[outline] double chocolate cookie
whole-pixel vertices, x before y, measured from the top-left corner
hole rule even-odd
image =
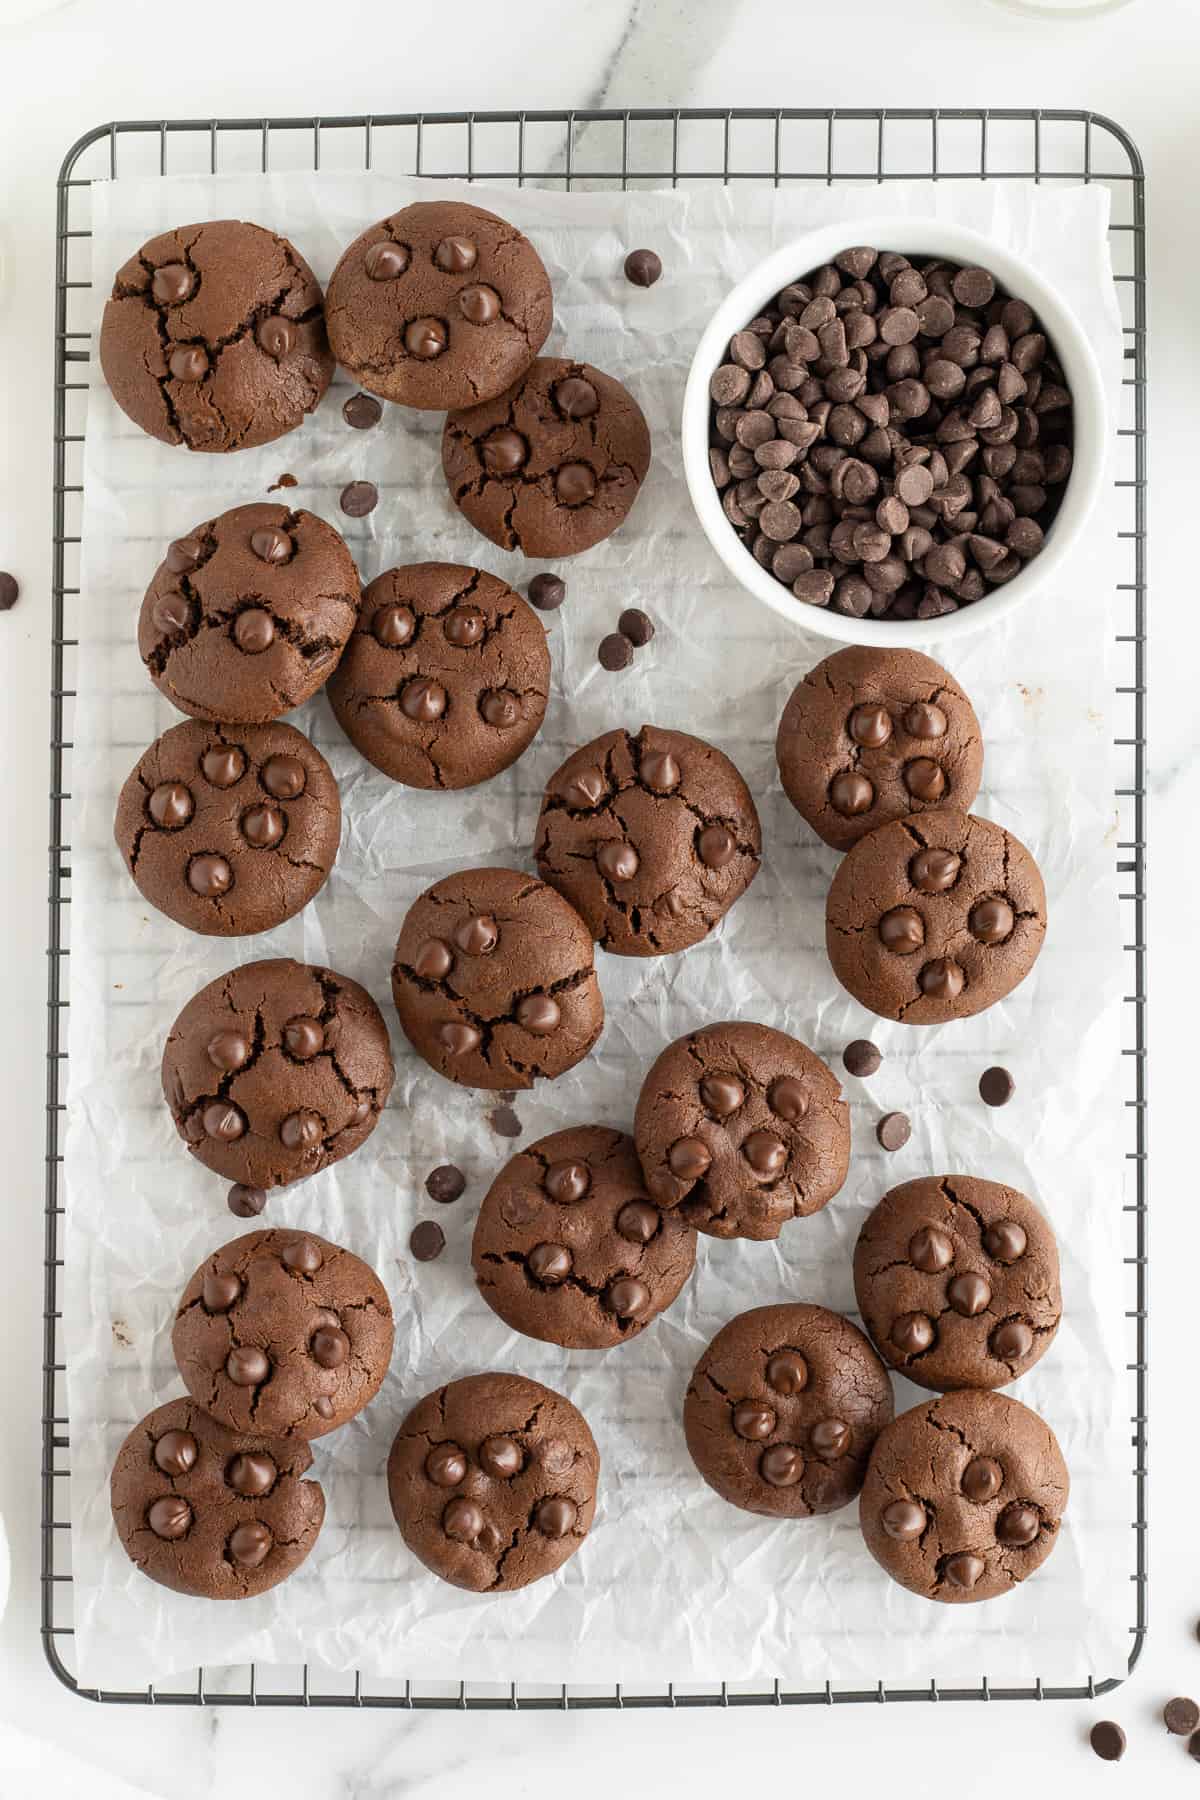
[[[1008,1592],[1040,1567],[1055,1545],[1069,1490],[1069,1476],[1057,1441],[1047,1422],[1018,1402],[1001,1394],[963,1391],[945,1395],[902,1414],[880,1434],[872,1453],[860,1501],[860,1523],[867,1547],[890,1576],[907,1590],[934,1601],[961,1603],[993,1598]]]
[[[144,431],[163,442],[205,452],[227,452],[269,443],[292,430],[315,408],[330,384],[335,364],[327,343],[321,289],[308,265],[286,238],[253,223],[225,220],[185,226],[150,239],[118,272],[102,320],[99,348],[101,367],[117,405]]]
[[[757,1307],[734,1318],[719,1331],[699,1359],[687,1389],[683,1417],[687,1447],[702,1477],[722,1498],[747,1511],[775,1517],[800,1518],[833,1511],[848,1503],[861,1488],[872,1444],[893,1416],[892,1392],[887,1372],[863,1334],[843,1316],[811,1303]]]
[[[114,835],[132,879],[147,900],[168,917],[198,933],[236,937],[270,929],[301,910],[323,886],[338,851],[341,815],[337,783],[326,761],[304,735],[284,723],[222,728],[190,719],[168,730],[148,748],[121,788]]]
[[[532,608],[504,582],[482,570],[456,564],[423,563],[385,571],[366,588],[356,629],[329,684],[329,696],[340,725],[363,756],[395,780],[413,787],[459,789],[487,780],[516,761],[541,727],[550,688],[550,658],[544,629]]]
[[[372,1269],[351,1252],[314,1235],[281,1230],[249,1232],[212,1253],[191,1276],[180,1299],[172,1332],[172,1347],[183,1380],[194,1400],[229,1430],[259,1431],[278,1438],[316,1438],[341,1426],[363,1409],[376,1393],[388,1369],[393,1343],[393,1321],[388,1295]]]
[[[442,1075],[465,1086],[488,1089],[529,1088],[536,1079],[553,1079],[575,1065],[594,1045],[603,1027],[604,1005],[595,972],[591,936],[576,912],[553,890],[535,877],[499,867],[464,871],[443,879],[417,898],[401,926],[392,973],[392,992],[402,1028],[418,1054]]]
[[[537,827],[535,854],[541,874],[578,910],[602,948],[618,954],[650,956],[676,952],[700,941],[744,892],[757,873],[761,858],[761,831],[753,798],[734,764],[713,746],[684,733],[644,725],[636,736],[615,729],[575,751],[553,775],[547,787]]]
[[[138,624],[138,650],[154,684],[180,711],[215,723],[264,723],[304,703],[330,676],[356,623],[360,598],[359,576],[345,542],[335,530],[313,514],[262,503],[238,507],[204,523],[171,544],[144,597]]]
[[[554,313],[549,277],[534,247],[520,231],[490,212],[460,201],[416,202],[367,229],[343,254],[329,282],[326,309],[330,339],[336,358],[360,386],[397,403],[440,411],[485,401],[504,390],[527,369],[548,334]]]
[[[887,1193],[863,1225],[854,1254],[855,1291],[864,1323],[884,1359],[920,1386],[936,1390],[1001,1387],[1026,1372],[1042,1357],[1056,1333],[1062,1312],[1057,1245],[1049,1223],[1029,1198],[1009,1186],[968,1176],[956,1175],[912,1180]]]
[[[650,1195],[663,1207],[680,1207],[686,1219],[700,1231],[721,1238],[775,1239],[784,1223],[820,1210],[839,1191],[847,1174],[850,1152],[849,1114],[836,1076],[820,1058],[793,1037],[750,1021],[713,1024],[677,1040],[661,1053],[643,1082],[636,1109],[635,1138]]]
[[[1030,852],[1010,833],[979,817],[944,807],[880,826],[852,847],[834,876],[826,904],[826,943],[834,974],[854,997],[878,1015],[913,1025],[929,1025],[976,1014],[1005,997],[1025,978],[1041,950],[1046,928],[1046,896],[1041,874]]]
[[[181,1010],[168,1035],[162,1062],[162,1086],[177,1129],[193,1155],[219,1175],[250,1188],[268,1189],[303,1179],[354,1152],[373,1131],[392,1086],[393,1070],[386,1025],[372,997],[357,983],[330,970],[283,958],[253,962],[207,984]]]
[[[563,359],[539,358],[516,383],[493,399],[449,413],[443,435],[443,469],[453,500],[476,530],[504,549],[519,549],[528,557],[557,559],[586,550],[615,532],[631,509],[650,464],[651,444],[648,426],[635,400],[617,380],[588,365]]]
[[[600,1456],[586,1421],[566,1397],[519,1375],[491,1372],[455,1381],[422,1398],[402,1422],[388,1460],[388,1488],[393,1513],[406,1545],[428,1569],[451,1584],[475,1592],[511,1592],[556,1571],[579,1548],[593,1521]]]
[[[577,1349],[605,1349],[636,1335],[675,1300],[693,1269],[696,1236],[679,1211],[663,1211],[649,1200],[633,1141],[625,1132],[595,1125],[574,1127],[546,1136],[511,1159],[494,1181],[480,1208],[473,1239],[472,1260],[477,1284],[485,1300],[509,1326],[531,1337]]]
[[[971,702],[944,668],[914,650],[850,646],[821,661],[797,686],[784,709],[777,734],[776,755],[783,787],[795,808],[827,844],[844,851],[877,825],[945,803],[966,812],[978,792],[984,758],[980,728]]]
[[[303,1439],[280,1440],[263,1434],[256,1425],[241,1433],[228,1431],[190,1398],[179,1398],[157,1408],[138,1423],[123,1443],[111,1473],[110,1494],[113,1517],[123,1548],[140,1571],[167,1588],[201,1598],[242,1599],[267,1591],[288,1577],[307,1557],[320,1531],[326,1510],[323,1491],[316,1481],[303,1479],[312,1462],[311,1450]]]

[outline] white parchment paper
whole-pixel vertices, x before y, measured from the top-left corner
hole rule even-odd
[[[1049,889],[1050,935],[1036,971],[1007,1002],[966,1023],[921,1031],[875,1020],[839,990],[823,952],[823,898],[836,863],[783,798],[771,747],[789,688],[831,645],[772,616],[732,584],[693,522],[681,474],[676,422],[697,334],[725,290],[774,245],[823,222],[894,208],[898,248],[906,212],[951,214],[1031,258],[1081,315],[1116,399],[1121,354],[1101,188],[961,183],[586,194],[469,190],[531,234],[554,281],[557,318],[547,350],[588,359],[629,383],[652,426],[655,462],[630,522],[610,540],[564,566],[568,603],[548,619],[554,691],[542,735],[513,771],[468,793],[418,793],[389,784],[345,743],[322,696],[293,717],[333,762],[346,812],[340,859],[319,900],[277,932],[231,943],[191,936],[147,907],[128,880],[110,835],[118,787],[147,742],[178,718],[143,675],[134,644],[139,599],[170,538],[294,473],[286,499],[341,524],[367,581],[386,566],[424,558],[475,562],[521,584],[533,569],[474,534],[447,500],[439,469],[440,418],[390,409],[374,432],[354,432],[341,420],[342,378],[306,426],[276,445],[223,458],[170,450],[136,432],[111,401],[93,358],[87,445],[74,797],[66,1294],[78,1672],[86,1682],[141,1683],[201,1664],[317,1662],[397,1678],[664,1685],[668,1681],[1074,1681],[1119,1672],[1127,1650],[1130,1486],[1122,1388],[1120,992],[1106,637],[1112,524],[1102,504],[1065,577],[1010,625],[967,640],[949,662],[982,716],[988,760],[977,810],[1015,831],[1037,855]],[[761,876],[718,931],[680,958],[598,959],[609,1021],[595,1054],[563,1080],[516,1099],[525,1142],[573,1121],[629,1122],[642,1072],[666,1041],[713,1017],[755,1018],[795,1033],[835,1065],[849,1038],[870,1034],[886,1057],[871,1083],[848,1081],[855,1150],[847,1186],[826,1210],[768,1244],[701,1241],[696,1276],[668,1315],[610,1354],[569,1353],[513,1335],[475,1295],[468,1253],[477,1201],[513,1146],[488,1123],[497,1098],[450,1087],[418,1060],[393,1028],[397,1083],[381,1125],[361,1153],[270,1202],[262,1223],[301,1224],[351,1247],[379,1269],[398,1316],[394,1364],[379,1396],[358,1420],[315,1446],[329,1516],[313,1555],[292,1579],[266,1596],[229,1606],[174,1595],[144,1580],[123,1555],[108,1515],[107,1474],[124,1433],[149,1409],[182,1390],[168,1348],[174,1300],[196,1262],[237,1231],[220,1182],[186,1156],[159,1094],[158,1063],[167,1026],[195,989],[234,964],[280,953],[329,964],[368,985],[393,1023],[387,976],[400,918],[416,893],[448,869],[483,860],[529,865],[539,791],[568,749],[616,723],[696,730],[732,755],[759,801],[766,849]],[[1073,1496],[1059,1546],[1040,1574],[1005,1600],[973,1608],[932,1607],[888,1582],[861,1545],[854,1505],[818,1521],[772,1524],[724,1505],[693,1472],[678,1419],[689,1369],[712,1332],[746,1306],[797,1297],[853,1311],[850,1252],[864,1216],[888,1185],[920,1173],[958,1170],[1013,1182],[1041,1202],[1060,1236],[1066,1317],[1050,1353],[1012,1392],[1053,1422],[1071,1470]],[[390,1519],[383,1472],[393,1430],[414,1399],[446,1379],[493,1365],[522,1371],[566,1392],[587,1415],[603,1452],[600,1504],[591,1538],[558,1575],[514,1596],[466,1596],[433,1578],[407,1553]],[[423,192],[418,181],[336,174],[125,179],[94,190],[96,324],[112,270],[155,231],[207,217],[251,217],[291,235],[323,279],[358,230]],[[624,675],[603,673],[594,646],[627,603],[651,612],[658,635]],[[422,1181],[443,1160],[463,1165],[471,1185],[456,1207],[432,1207]],[[417,1267],[406,1252],[412,1223],[436,1213],[450,1240],[440,1261]],[[998,1114],[978,1102],[977,1075],[995,1061],[1015,1071],[1018,1097]],[[645,293],[622,280],[624,252],[642,243],[662,253],[665,278]],[[874,1142],[874,1120],[892,1106],[912,1113],[912,1141],[890,1158]],[[359,476],[379,484],[380,507],[359,523],[340,518],[339,489]],[[921,1397],[898,1381],[898,1409]]]

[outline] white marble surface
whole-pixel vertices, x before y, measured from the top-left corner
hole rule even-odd
[[[1200,1690],[1200,1574],[1194,1536],[1194,1271],[1200,1250],[1190,1136],[1195,1080],[1189,1058],[1195,983],[1191,782],[1200,744],[1193,669],[1197,643],[1194,562],[1183,526],[1193,516],[1200,268],[1194,201],[1200,12],[1189,0],[1141,0],[1104,20],[1052,23],[1019,18],[981,0],[863,0],[843,15],[801,0],[590,0],[588,5],[461,0],[454,10],[345,0],[335,9],[295,0],[285,9],[217,1],[172,13],[148,0],[77,0],[10,27],[0,0],[0,394],[0,562],[23,580],[23,601],[0,625],[0,755],[9,771],[5,809],[8,878],[0,894],[8,1009],[0,1046],[0,1088],[8,1102],[4,1307],[6,1377],[1,1398],[0,1506],[13,1547],[13,1589],[0,1632],[0,1800],[34,1791],[35,1740],[63,1743],[118,1787],[186,1800],[284,1779],[303,1799],[542,1792],[561,1782],[581,1797],[627,1788],[714,1795],[746,1780],[887,1788],[905,1796],[999,1794],[1048,1777],[1061,1793],[1181,1793],[1196,1771],[1156,1718],[1168,1694]],[[1152,820],[1153,1165],[1155,1296],[1151,1639],[1134,1679],[1102,1707],[893,1708],[748,1714],[507,1716],[249,1714],[89,1707],[61,1692],[46,1672],[36,1637],[42,1141],[46,707],[53,179],[64,149],[85,127],[107,117],[612,104],[1084,106],[1114,115],[1140,141],[1151,179],[1153,489]],[[1121,1767],[1100,1770],[1083,1741],[1098,1711],[1123,1720],[1132,1745]],[[35,1791],[54,1800],[81,1787],[79,1768],[52,1767],[45,1751]]]

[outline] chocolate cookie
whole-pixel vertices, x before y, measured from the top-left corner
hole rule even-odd
[[[388,1486],[393,1515],[407,1546],[427,1568],[450,1584],[476,1592],[513,1591],[554,1572],[578,1550],[593,1521],[600,1456],[586,1421],[568,1399],[532,1380],[500,1371],[459,1379],[422,1398],[402,1422],[388,1459]]]
[[[1041,950],[1046,928],[1046,896],[1041,874],[1030,852],[1010,833],[984,819],[945,807],[880,826],[852,847],[835,874],[826,903],[826,944],[835,975],[854,997],[877,1014],[913,1025],[930,1025],[976,1014],[1003,998],[1025,978]]]
[[[266,444],[293,430],[319,403],[331,381],[334,363],[326,338],[321,289],[307,263],[284,237],[253,223],[225,220],[180,227],[149,240],[118,272],[102,320],[99,348],[101,367],[117,405],[146,433],[168,444],[209,452],[226,452]]]
[[[359,575],[341,535],[317,516],[270,503],[240,506],[200,525],[171,545],[144,598],[138,624],[138,650],[155,686],[182,712],[217,723],[265,723],[298,706],[314,694],[332,672],[355,625],[360,599]]]
[[[162,1087],[178,1131],[193,1155],[217,1174],[248,1187],[267,1189],[305,1178],[355,1151],[373,1131],[392,1086],[393,1070],[386,1025],[373,999],[357,982],[329,970],[284,958],[249,963],[206,985],[183,1007],[168,1035],[162,1062]]]
[[[114,835],[134,882],[147,900],[168,917],[196,932],[226,937],[267,931],[301,910],[324,885],[339,848],[341,813],[337,783],[326,761],[304,735],[284,723],[222,728],[190,719],[168,730],[148,748],[121,788]]]
[[[554,311],[549,277],[534,247],[521,232],[494,214],[461,201],[416,202],[367,229],[344,253],[330,278],[326,308],[331,343],[337,360],[362,387],[399,404],[438,411],[486,402],[524,374],[548,335]]]
[[[456,564],[423,563],[385,571],[366,588],[356,629],[329,684],[329,697],[341,727],[364,757],[395,780],[413,787],[459,789],[487,780],[516,761],[541,727],[550,688],[550,660],[545,631],[532,608],[503,581],[481,570]]]
[[[1069,1489],[1069,1476],[1053,1431],[1037,1414],[1009,1397],[993,1393],[965,1391],[944,1395],[900,1415],[877,1437],[860,1500],[860,1523],[868,1549],[897,1583],[924,1598],[950,1603],[980,1601],[1007,1593],[1039,1567],[1054,1548]]]
[[[592,940],[582,920],[553,889],[531,876],[500,868],[466,870],[443,879],[416,898],[401,927],[392,972],[392,991],[401,1026],[418,1054],[443,1076],[465,1086],[487,1089],[530,1088],[535,1079],[553,1079],[575,1065],[594,1046],[603,1026],[604,1006],[594,967]]]
[[[850,646],[821,661],[795,689],[781,716],[775,751],[783,787],[793,805],[827,844],[844,851],[879,824],[946,803],[966,812],[978,792],[984,758],[980,729],[972,704],[945,669],[928,657],[911,650]]]
[[[800,1303],[757,1307],[734,1318],[719,1331],[698,1360],[687,1390],[682,1417],[688,1449],[702,1477],[722,1498],[747,1511],[775,1517],[800,1518],[831,1512],[847,1504],[861,1488],[872,1444],[893,1415],[892,1391],[887,1372],[865,1337],[849,1320],[820,1306]]]
[[[260,1430],[274,1437],[312,1439],[344,1425],[370,1402],[387,1373],[393,1342],[392,1310],[385,1290],[372,1269],[351,1252],[312,1234],[266,1229],[241,1236],[211,1254],[191,1276],[180,1299],[172,1332],[173,1353],[188,1391],[216,1420],[236,1431]]]
[[[603,1125],[572,1127],[544,1137],[511,1159],[495,1180],[478,1211],[471,1256],[478,1287],[486,1301],[505,1322],[524,1335],[576,1349],[604,1349],[635,1336],[674,1301],[693,1270],[696,1236],[679,1212],[662,1211],[648,1199],[633,1140],[625,1133]]]
[[[541,874],[578,909],[603,949],[622,955],[651,956],[676,952],[702,940],[741,895],[759,871],[762,835],[753,799],[737,768],[717,748],[681,732],[643,726],[635,737],[623,729],[609,732],[572,753],[547,785],[537,829],[535,852]]]
[[[634,1133],[649,1192],[664,1207],[680,1206],[688,1221],[709,1236],[774,1240],[785,1222],[819,1211],[840,1190],[848,1171],[850,1151],[849,1114],[836,1076],[821,1059],[796,1039],[763,1025],[741,1021],[712,1024],[677,1040],[661,1053],[646,1076],[637,1103]]]
[[[562,558],[590,548],[619,528],[633,505],[651,460],[650,433],[637,402],[617,380],[588,365],[564,359],[538,358],[522,378],[494,399],[449,413],[443,435],[443,468],[452,498],[475,529],[505,550],[519,549],[528,557]]]
[[[1002,1387],[1027,1371],[1042,1357],[1056,1333],[1062,1312],[1057,1245],[1049,1223],[1026,1196],[1010,1187],[968,1175],[912,1179],[887,1193],[862,1226],[854,1256],[855,1291],[864,1323],[884,1359],[920,1386],[938,1391]]]
[[[278,1440],[252,1427],[248,1433],[229,1432],[190,1398],[178,1398],[155,1409],[134,1427],[119,1451],[109,1483],[112,1513],[123,1548],[140,1571],[165,1587],[201,1598],[238,1600],[262,1593],[286,1579],[308,1556],[326,1515],[324,1493],[317,1481],[302,1479],[312,1464],[311,1450],[302,1439]]]

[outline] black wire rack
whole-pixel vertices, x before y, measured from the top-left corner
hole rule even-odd
[[[57,185],[52,586],[52,647],[41,1568],[41,1638],[50,1668],[70,1690],[89,1700],[129,1704],[500,1710],[633,1709],[1094,1698],[1111,1690],[1133,1669],[1147,1632],[1147,1176],[1145,848],[1146,801],[1147,391],[1145,178],[1139,151],[1120,126],[1094,113],[1050,110],[672,110],[453,113],[299,118],[122,121],[93,128],[67,152]],[[1130,1477],[1132,1620],[1127,1668],[1072,1685],[944,1685],[871,1687],[699,1684],[644,1691],[516,1684],[387,1682],[355,1672],[342,1678],[319,1669],[200,1668],[192,1681],[121,1691],[80,1685],[70,1665],[73,1628],[68,1422],[60,1297],[66,1200],[62,1180],[70,903],[69,787],[77,644],[71,628],[80,596],[79,557],[91,311],[90,194],[93,181],[152,175],[319,169],[323,167],[563,189],[649,188],[749,181],[772,184],[979,180],[1106,184],[1112,196],[1111,250],[1126,347],[1114,501],[1113,586],[1105,619],[1117,649],[1118,875],[1128,973],[1123,1054],[1127,1061],[1127,1141],[1122,1199],[1126,1301],[1124,1315],[1132,1457]]]

